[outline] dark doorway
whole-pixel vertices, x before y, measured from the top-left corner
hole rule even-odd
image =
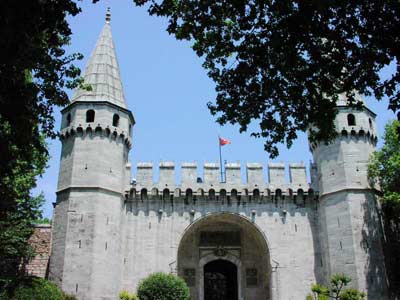
[[[236,265],[228,261],[224,260],[216,260],[209,263],[204,266],[204,300],[238,300],[237,269]]]

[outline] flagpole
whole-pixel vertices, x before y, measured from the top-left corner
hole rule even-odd
[[[218,138],[219,149],[220,161],[220,172],[221,182],[223,182],[223,177],[222,162],[222,158],[221,143],[219,135]]]

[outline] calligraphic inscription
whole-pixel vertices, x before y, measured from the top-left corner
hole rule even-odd
[[[205,232],[201,232],[200,235],[200,247],[216,247],[220,246],[229,247],[240,247],[241,243],[240,238],[240,232],[238,231],[209,231]]]
[[[184,269],[184,279],[188,286],[191,287],[195,286],[196,274],[196,272],[194,268],[186,268],[188,269]]]
[[[258,285],[258,273],[256,268],[248,268],[250,269],[246,269],[246,283],[247,287],[254,287]]]

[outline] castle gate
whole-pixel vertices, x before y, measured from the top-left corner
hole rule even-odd
[[[185,231],[181,239],[178,251],[178,275],[185,279],[190,289],[192,300],[244,300],[248,299],[257,300],[271,299],[270,294],[271,284],[270,286],[271,272],[269,251],[266,240],[262,232],[251,222],[238,214],[232,213],[215,213],[201,218],[190,225]]]

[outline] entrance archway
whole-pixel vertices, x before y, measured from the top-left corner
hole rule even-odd
[[[208,215],[193,222],[185,231],[181,239],[178,250],[177,265],[178,275],[185,279],[189,287],[192,300],[223,300],[227,299],[238,300],[248,299],[257,300],[270,300],[271,280],[271,271],[269,251],[266,239],[261,230],[247,218],[234,213],[218,213]],[[235,285],[235,289],[223,290],[224,282],[229,282],[230,287]],[[213,294],[218,298],[212,298],[210,290],[218,288],[222,292]],[[232,277],[236,273],[236,282]]]
[[[238,300],[238,294],[237,269],[236,265],[227,260],[223,260],[215,260],[208,263],[204,266],[204,300]]]

